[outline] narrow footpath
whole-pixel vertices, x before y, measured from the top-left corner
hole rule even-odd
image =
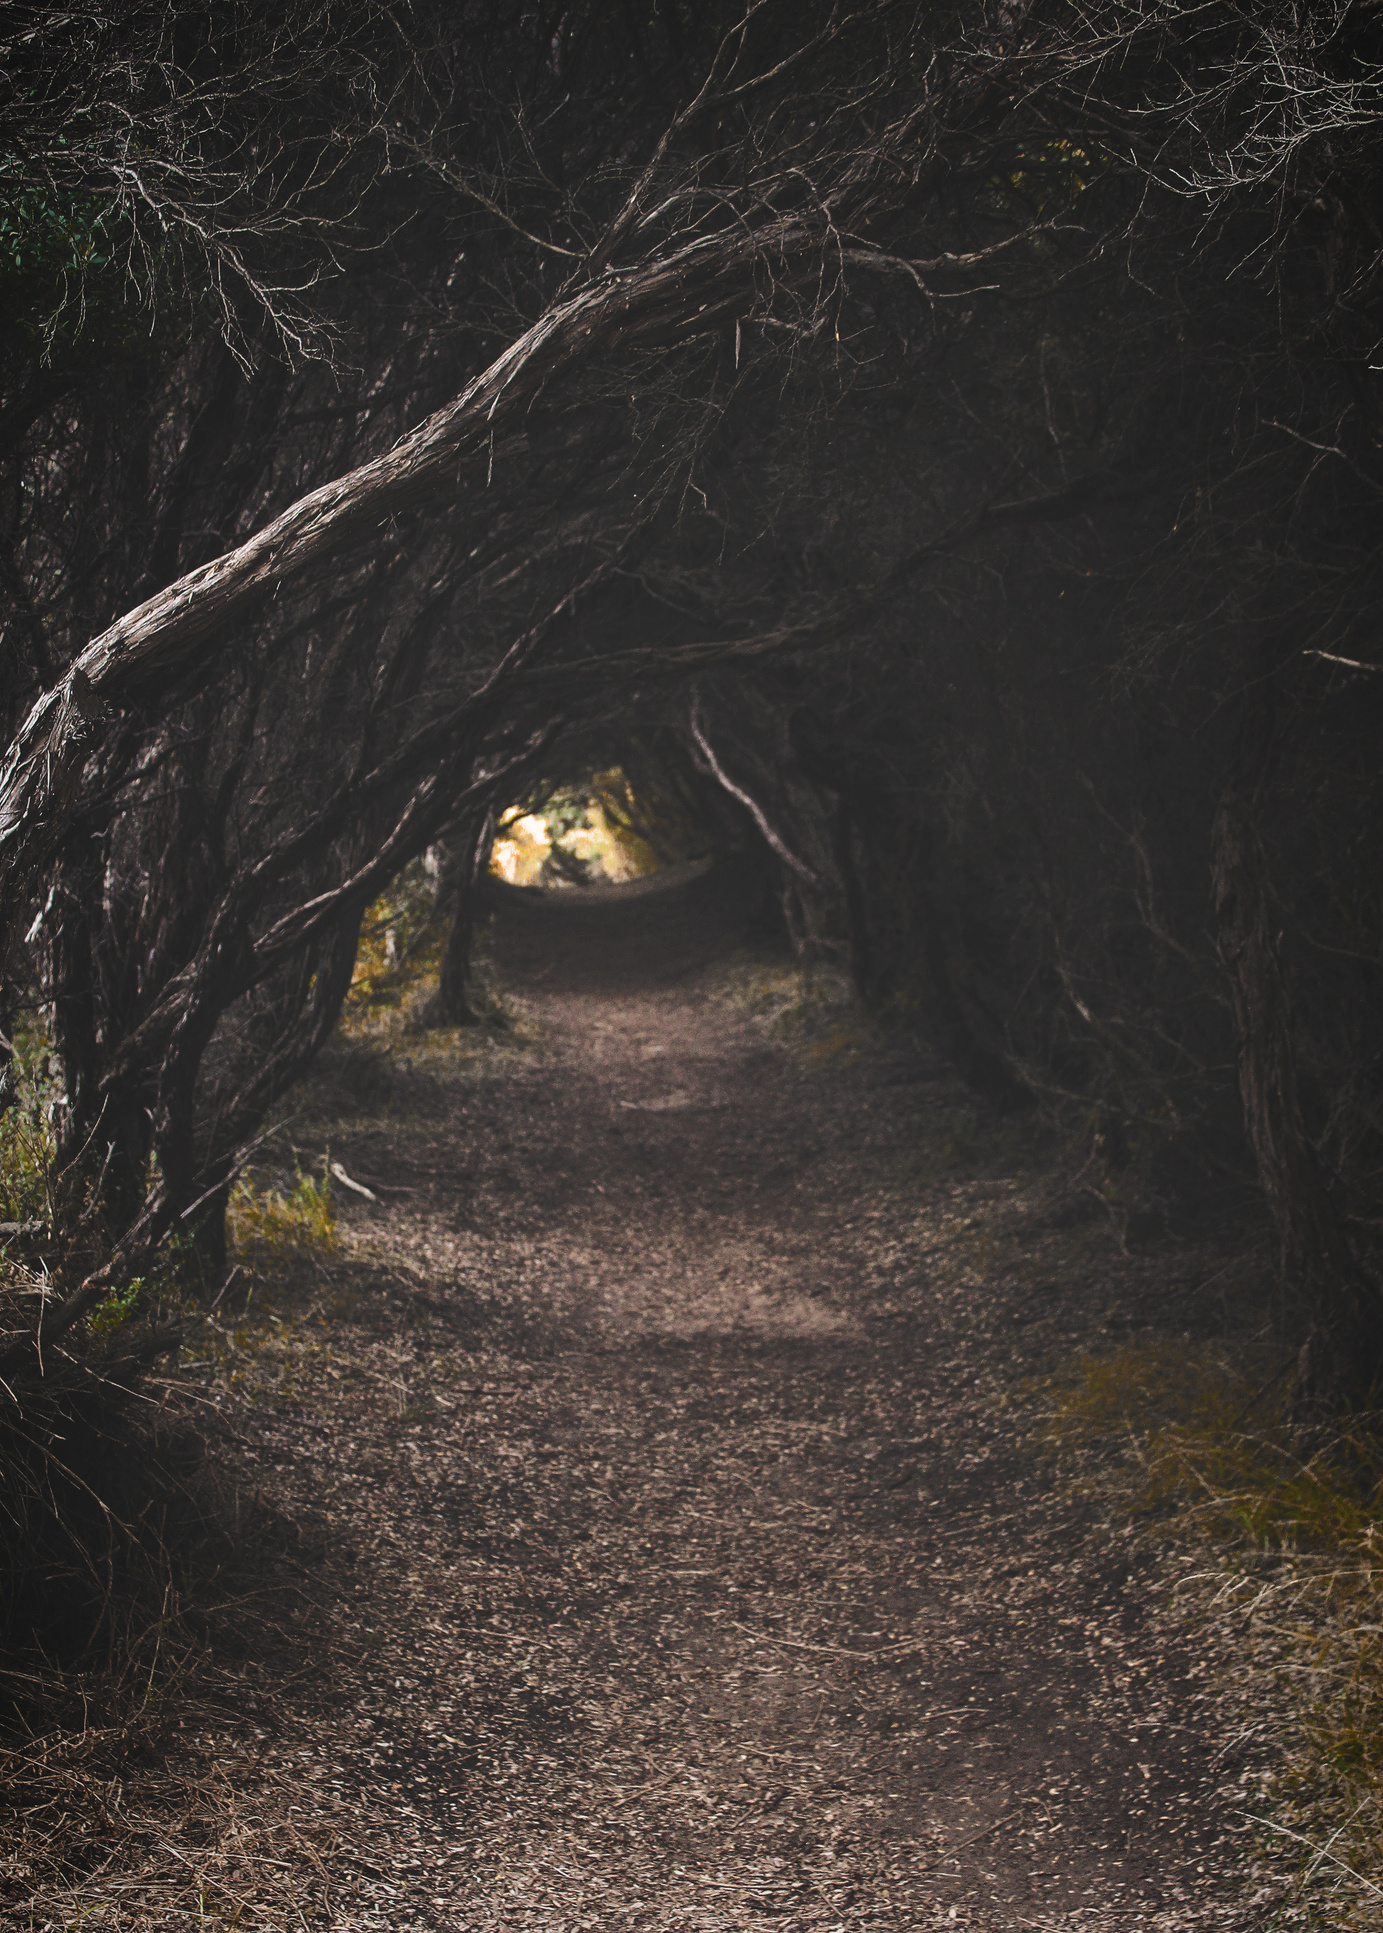
[[[845,1032],[792,1046],[755,1019],[716,963],[673,977],[564,935],[526,951],[513,1002],[528,1046],[468,1044],[468,1059],[341,1048],[326,1068],[336,1156],[380,1198],[339,1200],[351,1287],[294,1319],[279,1394],[260,1393],[246,1455],[290,1519],[322,1532],[332,1595],[331,1664],[276,1698],[277,1719],[200,1743],[245,1810],[245,1860],[224,1866],[228,1897],[255,1898],[254,1820],[291,1819],[300,1923],[348,1929],[605,1929],[1245,1928],[1266,1923],[1246,1900],[1241,1819],[1222,1798],[1204,1713],[1206,1661],[1168,1638],[1152,1569],[1099,1504],[1065,1492],[1034,1434],[1034,1377],[1118,1332],[1130,1301],[1187,1292],[1129,1264],[1097,1227],[1072,1273],[1069,1236],[1042,1219],[1040,1176],[1021,1161],[965,1163],[937,1139],[967,1098],[914,1042],[888,1049]]]

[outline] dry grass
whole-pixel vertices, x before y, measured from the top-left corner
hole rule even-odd
[[[258,1253],[289,1316],[265,1306],[230,1329],[222,1312],[187,1313],[187,1357],[173,1374],[146,1376],[123,1406],[108,1400],[95,1417],[100,1439],[77,1467],[89,1508],[70,1508],[30,1538],[28,1592],[45,1615],[0,1666],[0,1925],[40,1932],[142,1933],[145,1928],[231,1928],[280,1933],[322,1923],[325,1864],[337,1837],[334,1817],[299,1805],[295,1766],[278,1746],[291,1710],[298,1725],[341,1657],[327,1540],[316,1512],[295,1509],[264,1476],[251,1406],[261,1394],[292,1402],[293,1379],[282,1374],[284,1358],[304,1359],[308,1322],[293,1319],[294,1279],[322,1266],[322,1195],[309,1185],[307,1205],[253,1202]]]
[[[26,1639],[0,1665],[0,1925],[51,1930],[304,1926],[321,1861],[319,1821],[304,1822],[266,1757],[295,1682],[318,1670],[329,1625],[321,1582],[320,1533],[264,1498],[234,1412],[219,1389],[202,1382],[205,1358],[170,1377],[149,1377],[124,1409],[107,1400],[96,1417],[100,1441],[78,1467],[87,1477],[84,1512],[70,1507],[26,1534]]]
[[[267,1589],[263,1577],[246,1571],[221,1613],[235,1613],[237,1643],[214,1648],[194,1635],[196,1619],[174,1603],[121,1671],[35,1676],[26,1697],[17,1697],[0,1760],[6,1826],[0,1844],[0,1925],[67,1932],[78,1927],[104,1933],[134,1933],[149,1927],[288,1929],[319,1923],[325,1859],[334,1841],[329,1821],[302,1813],[289,1764],[272,1764],[287,1681],[270,1661],[286,1662],[287,1640],[297,1640],[300,1669],[312,1650],[291,1627],[295,1608],[287,1592]],[[260,1657],[245,1655],[246,1640],[264,1647]]]
[[[309,1548],[313,1533],[264,1500],[214,1369],[224,1330],[194,1307],[203,1285],[194,1250],[174,1240],[147,1276],[108,1296],[67,1343],[45,1354],[44,1372],[0,1393],[0,1607],[6,1634],[0,1671],[0,1926],[107,1933],[155,1926],[300,1928],[313,1919],[323,1836],[294,1811],[290,1786],[262,1762],[286,1689],[319,1652],[324,1622]],[[18,1032],[19,1102],[0,1118],[0,1220],[52,1225],[52,1104],[59,1084],[41,1027]],[[299,1173],[280,1187],[238,1186],[231,1219],[243,1270],[277,1277],[333,1252],[335,1232],[328,1176]],[[0,1251],[0,1341],[31,1332],[37,1303],[57,1292],[44,1267],[62,1260],[46,1237],[23,1233]],[[124,1373],[149,1321],[183,1317],[191,1360],[174,1376]],[[81,1240],[100,1242],[96,1221]]]
[[[847,972],[832,960],[765,959],[758,951],[748,947],[720,964],[712,982],[717,996],[748,1015],[775,1039],[805,1055],[813,1064],[823,1064],[846,1052],[857,1052],[869,1042],[872,1030],[861,1010]]]
[[[1194,1344],[1164,1336],[1080,1363],[1077,1374],[1056,1391],[1052,1430],[1065,1448],[1120,1448],[1118,1476],[1097,1462],[1095,1484],[1115,1486],[1161,1538],[1176,1539],[1193,1555],[1176,1590],[1179,1614],[1193,1619],[1222,1652],[1226,1675],[1220,1760],[1236,1773],[1244,1812],[1283,1847],[1298,1849],[1300,1906],[1312,1923],[1359,1927],[1383,1925],[1383,1459],[1377,1417],[1359,1417],[1304,1449],[1288,1427],[1284,1412],[1289,1367],[1262,1347]]]

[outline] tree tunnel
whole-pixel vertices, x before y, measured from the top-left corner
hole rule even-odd
[[[1244,90],[1272,90],[1283,62],[1376,61],[1362,13],[1333,53],[1234,9],[899,9],[854,8],[585,11],[536,52],[534,15],[421,9],[411,33],[363,11],[306,59],[250,15],[223,31],[177,14],[223,116],[212,130],[195,89],[153,101],[163,29],[136,7],[126,60],[98,36],[77,51],[58,12],[13,57],[46,75],[81,55],[84,173],[59,139],[77,98],[46,84],[18,93],[47,198],[122,237],[123,282],[73,219],[40,227],[14,274],[3,421],[6,740],[0,788],[6,1134],[29,1120],[51,1182],[9,1182],[2,1220],[40,1245],[49,1289],[3,1350],[7,1388],[146,1273],[160,1246],[212,1227],[245,1151],[337,1026],[369,907],[428,853],[455,908],[437,998],[452,1020],[475,1019],[467,961],[484,894],[529,892],[541,820],[543,892],[595,908],[594,848],[552,833],[553,816],[605,784],[608,834],[634,868],[738,859],[790,949],[841,959],[872,1012],[913,1014],[989,1106],[1036,1111],[1136,1168],[1158,1216],[1261,1215],[1302,1318],[1301,1405],[1363,1400],[1380,1368],[1379,675],[1368,614],[1377,605],[1379,473],[1374,134],[1287,123],[1255,145],[1212,78],[1231,49]],[[132,202],[118,156],[127,125],[184,155],[183,202]],[[121,1330],[133,1366],[167,1345],[158,1323]],[[267,153],[330,156],[317,171],[249,167]],[[264,82],[254,99],[221,83],[252,57]]]
[[[28,1925],[720,1926],[1373,1924],[1383,1843],[1379,1422],[1383,1412],[1383,6],[1358,0],[695,0],[21,2],[0,11],[0,1756],[0,1915]]]

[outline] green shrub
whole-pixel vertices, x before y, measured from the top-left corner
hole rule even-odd
[[[0,1117],[0,1221],[22,1221],[51,1218],[52,1167],[55,1150],[52,1117],[60,1092],[47,1037],[40,1023],[23,1017],[14,1030],[14,1055],[9,1072],[17,1090],[15,1102]]]
[[[228,1214],[228,1231],[238,1256],[261,1261],[294,1253],[329,1252],[336,1247],[336,1231],[332,1205],[329,1160],[324,1156],[321,1179],[298,1170],[294,1184],[287,1194],[277,1187],[259,1191],[250,1178],[243,1176],[232,1191]]]

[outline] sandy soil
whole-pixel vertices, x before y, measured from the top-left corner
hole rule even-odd
[[[510,942],[507,971],[528,1045],[502,1040],[458,1054],[339,1048],[322,1073],[335,1155],[381,1199],[343,1205],[350,1281],[286,1320],[276,1382],[260,1364],[240,1425],[244,1468],[321,1547],[331,1643],[311,1676],[185,1746],[242,1799],[246,1852],[223,1860],[224,1897],[269,1906],[270,1813],[292,1815],[303,1851],[279,1857],[302,1922],[348,1929],[1171,1928],[1266,1926],[1240,1858],[1247,1831],[1206,1721],[1213,1663],[1165,1615],[1165,1576],[1095,1498],[1068,1492],[1036,1437],[1034,1381],[1076,1349],[1188,1308],[1194,1274],[1052,1212],[1041,1151],[1007,1128],[971,1159],[972,1104],[914,1040],[882,1042],[828,1021],[794,1044],[752,1016],[744,996],[782,970],[750,959],[674,971],[694,939],[705,956],[735,919],[704,898],[635,959],[590,928],[530,926]],[[98,1925],[167,1925],[153,1866],[127,1920],[109,1889]]]

